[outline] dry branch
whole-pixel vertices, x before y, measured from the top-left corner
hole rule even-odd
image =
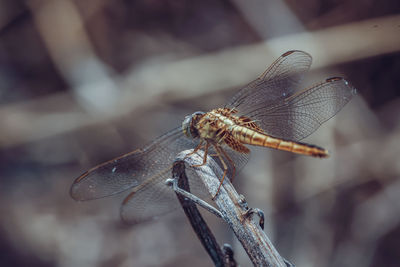
[[[249,214],[249,210],[246,204],[243,200],[243,197],[238,194],[227,178],[219,193],[214,200],[220,211],[224,220],[226,221],[241,243],[253,264],[256,266],[275,266],[286,267],[285,260],[279,254],[265,233],[258,224],[254,222]],[[215,195],[220,182],[214,171],[220,167],[209,156],[208,164],[203,166],[194,168],[196,175],[201,179],[211,196]],[[193,165],[202,164],[203,153],[202,151],[185,158],[185,156],[193,150],[189,150],[180,153],[175,160],[179,161],[185,161],[189,166]]]

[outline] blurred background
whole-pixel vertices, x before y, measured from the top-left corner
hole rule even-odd
[[[89,1],[67,0],[0,0],[0,266],[211,266],[212,262],[204,251],[181,211],[160,218],[154,222],[133,227],[122,224],[119,219],[119,206],[124,195],[87,202],[74,202],[69,195],[69,188],[74,179],[90,167],[140,147],[158,136],[180,124],[184,116],[198,110],[206,111],[223,105],[243,85],[254,79],[282,53],[292,49],[305,50],[313,56],[313,67],[305,86],[332,76],[345,76],[357,90],[358,94],[344,109],[305,141],[329,149],[331,158],[321,160],[268,149],[255,149],[249,162],[234,181],[237,191],[245,195],[250,206],[262,209],[266,214],[266,231],[282,256],[298,266],[399,266],[400,244],[400,57],[400,6],[398,0],[367,0],[363,1],[327,0],[316,1],[272,0],[191,1],[175,0],[95,0]],[[226,224],[210,215],[205,214],[220,243],[231,243],[240,266],[251,266],[247,256]]]

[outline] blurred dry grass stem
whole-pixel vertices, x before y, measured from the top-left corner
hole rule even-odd
[[[54,61],[66,80],[70,81],[73,91],[39,99],[26,103],[0,107],[0,123],[5,128],[0,134],[0,146],[5,147],[21,144],[103,122],[127,114],[144,107],[151,107],[160,96],[169,95],[169,100],[177,101],[229,88],[234,88],[245,84],[259,75],[272,60],[283,51],[294,49],[305,50],[314,56],[313,68],[322,68],[337,64],[384,54],[400,50],[399,28],[400,16],[387,17],[337,26],[314,32],[294,34],[269,40],[259,44],[238,47],[211,54],[165,63],[146,65],[141,68],[136,68],[122,77],[109,74],[102,62],[97,59],[84,30],[79,15],[68,1],[59,0],[49,3],[49,7],[37,10],[33,9],[40,30]],[[57,110],[57,103],[66,103],[67,110]],[[42,116],[40,110],[46,109],[50,114]],[[38,129],[32,125],[44,125]],[[62,18],[68,18],[69,24]]]

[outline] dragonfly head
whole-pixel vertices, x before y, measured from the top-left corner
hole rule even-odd
[[[195,112],[191,115],[186,116],[182,123],[182,130],[185,135],[190,138],[197,138],[199,135],[195,125],[198,121],[205,113],[203,112],[202,112],[199,111]]]

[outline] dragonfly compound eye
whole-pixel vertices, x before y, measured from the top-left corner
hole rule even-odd
[[[192,137],[190,129],[192,120],[192,116],[191,115],[187,115],[189,116],[186,116],[182,123],[182,130],[184,134],[188,137],[192,138]]]
[[[182,130],[185,135],[190,138],[196,138],[200,135],[199,134],[195,126],[195,125],[205,113],[200,111],[196,111],[198,112],[195,112],[191,115],[186,116],[183,122],[182,123]]]

